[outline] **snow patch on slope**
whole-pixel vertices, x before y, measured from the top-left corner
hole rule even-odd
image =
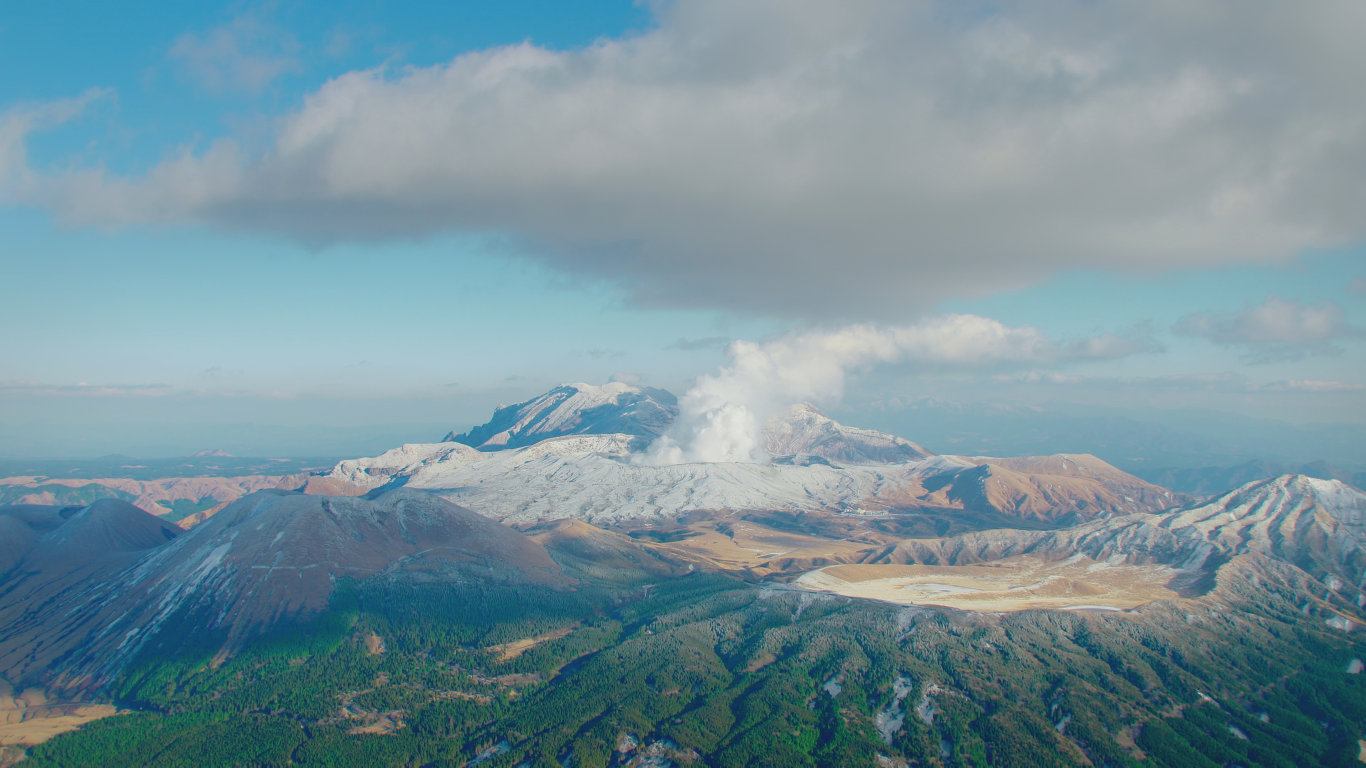
[[[1230,554],[1256,553],[1273,556],[1291,563],[1324,580],[1331,590],[1361,583],[1366,574],[1366,553],[1361,546],[1366,539],[1366,494],[1336,480],[1323,480],[1300,475],[1287,475],[1248,484],[1205,502],[1172,512],[1161,525],[1180,536],[1205,538]]]
[[[979,470],[979,460],[950,456],[933,456],[894,464],[878,463],[841,464],[825,461],[773,463],[726,462],[655,465],[635,463],[632,435],[573,435],[549,439],[525,448],[491,452],[451,449],[452,444],[409,445],[374,458],[344,461],[325,477],[354,483],[364,490],[392,484],[431,492],[496,519],[521,523],[571,517],[600,523],[639,518],[674,518],[694,511],[771,510],[858,512],[910,506],[948,507],[956,503],[950,496],[955,478]],[[1088,517],[1158,511],[1150,505],[1126,501],[1113,494],[1104,502],[1105,485],[1095,480],[1076,491],[1077,480],[1062,478],[1071,484],[1059,490],[1052,504],[1061,510],[1081,499]],[[1049,475],[1019,477],[1044,484],[1056,481]],[[1016,512],[983,506],[979,511]]]
[[[404,487],[429,491],[497,519],[521,522],[569,517],[602,522],[632,518],[671,517],[697,510],[783,509],[840,510],[919,488],[924,475],[972,466],[967,460],[939,457],[896,465],[859,465],[840,467],[824,464],[690,463],[655,466],[632,463],[632,435],[577,435],[548,439],[526,448],[493,452],[446,450],[451,444],[408,445],[374,458],[343,461],[327,477],[349,481],[369,490],[401,480]],[[412,460],[408,465],[397,462],[404,455]]]

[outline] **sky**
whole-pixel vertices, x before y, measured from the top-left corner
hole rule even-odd
[[[279,2],[143,3],[134,8],[57,1],[6,11],[0,25],[0,457],[172,456],[215,447],[241,455],[355,455],[439,437],[561,382],[637,381],[682,393],[740,367],[756,349],[773,364],[765,394],[807,398],[852,423],[913,433],[925,413],[1027,409],[1042,424],[1082,416],[1219,431],[1272,420],[1305,436],[1348,429],[1341,457],[1366,463],[1366,448],[1349,434],[1366,425],[1366,107],[1360,2],[1072,1],[985,4],[910,0],[681,0],[649,2]]]

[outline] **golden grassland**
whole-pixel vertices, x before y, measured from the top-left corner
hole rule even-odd
[[[1177,573],[1166,566],[1113,564],[1078,556],[1061,561],[1048,561],[1032,556],[1019,556],[977,565],[953,566],[870,564],[835,565],[808,572],[796,580],[796,585],[807,589],[907,605],[932,605],[983,612],[1003,612],[1033,609],[1072,609],[1125,610],[1158,600],[1178,598],[1178,594],[1167,585]]]
[[[867,543],[840,541],[794,533],[779,531],[758,523],[748,522],[722,523],[706,522],[696,526],[697,535],[670,544],[667,548],[687,553],[729,569],[761,567],[778,558],[799,558],[835,556],[854,553],[867,548]]]
[[[0,681],[0,746],[30,746],[42,743],[59,734],[74,730],[90,722],[120,713],[113,705],[49,701],[44,690],[33,688],[17,693],[5,682]]]
[[[539,644],[560,639],[570,634],[579,625],[575,624],[557,630],[534,637],[518,639],[510,642],[486,647],[486,651],[496,654],[499,662],[505,662],[517,658],[527,651]]]

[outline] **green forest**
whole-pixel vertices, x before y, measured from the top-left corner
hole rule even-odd
[[[654,765],[761,766],[907,765],[912,766],[1353,766],[1366,722],[1366,676],[1345,674],[1351,658],[1366,656],[1361,640],[1303,616],[1290,589],[1240,605],[1159,602],[1132,614],[1034,611],[995,615],[888,606],[697,573],[660,582],[555,590],[383,579],[340,585],[328,613],[250,643],[224,661],[219,637],[179,633],[196,651],[160,661],[167,649],[153,649],[112,688],[117,702],[133,713],[111,717],[31,749],[25,766],[537,766],[612,766],[652,759]]]

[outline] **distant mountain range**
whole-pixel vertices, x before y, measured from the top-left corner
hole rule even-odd
[[[199,476],[139,480],[99,477],[82,479],[50,478],[27,476],[0,478],[0,503],[80,506],[101,498],[116,498],[130,503],[173,522],[184,522],[188,525],[213,514],[231,502],[255,491],[269,489],[299,489],[308,482],[309,474],[297,473],[282,475],[252,475],[231,477]]]
[[[1254,481],[1289,474],[1296,474],[1319,479],[1336,480],[1353,485],[1359,489],[1366,488],[1366,472],[1351,472],[1334,466],[1322,460],[1299,465],[1263,460],[1255,460],[1231,466],[1213,466],[1178,469],[1150,470],[1142,472],[1142,476],[1149,481],[1181,493],[1199,497],[1212,495]]]
[[[264,457],[251,458],[210,454],[186,457],[146,459],[120,455],[110,455],[92,459],[0,459],[0,477],[36,477],[52,479],[80,479],[99,478],[150,481],[176,477],[238,477],[256,475],[278,475],[308,472],[329,466],[345,456],[292,458]]]
[[[939,465],[948,466],[964,458],[978,473],[936,472],[926,464],[920,474],[941,476],[918,491],[903,479],[883,484],[876,494],[867,489],[877,478],[852,469],[857,466],[904,465],[934,457],[928,448],[888,433],[842,425],[809,405],[798,404],[764,425],[762,448],[774,458],[773,466],[809,466],[822,463],[851,476],[843,492],[829,487],[839,485],[832,472],[784,472],[778,485],[743,475],[755,471],[715,472],[686,470],[692,488],[674,490],[656,510],[666,510],[671,503],[685,508],[784,505],[806,508],[857,508],[867,500],[875,508],[902,506],[973,510],[983,515],[1001,514],[1003,520],[1081,520],[1105,512],[1162,509],[1183,496],[1206,497],[1254,481],[1289,473],[1366,485],[1366,472],[1345,471],[1321,461],[1306,465],[1260,460],[1231,465],[1162,469],[1136,463],[1126,476],[1107,463],[1101,471],[1112,479],[1110,492],[1079,490],[1084,481],[1074,478],[1064,483],[1080,493],[1074,500],[1061,493],[1055,476],[1043,483],[1052,487],[1045,494],[1031,477],[1021,477],[1022,460],[945,457]],[[379,482],[417,482],[452,498],[479,505],[480,484],[490,492],[500,484],[482,477],[507,457],[480,468],[457,469],[451,457],[425,469],[411,466],[412,448],[350,463],[333,460],[236,458],[220,450],[206,450],[185,459],[140,460],[116,455],[88,461],[0,461],[0,504],[85,505],[99,498],[119,498],[187,527],[211,515],[241,496],[259,489],[309,487],[313,493],[356,493]],[[612,455],[618,463],[667,432],[678,415],[677,399],[667,391],[617,382],[601,385],[563,384],[531,400],[498,408],[488,423],[458,433],[453,430],[443,440],[497,455],[500,452],[532,447],[552,437],[625,435],[606,444],[571,442],[545,447],[546,461],[564,461],[590,473],[603,468],[590,454]],[[555,490],[540,500],[501,503],[493,513],[503,518],[539,519],[538,504],[547,515],[577,507],[592,518],[602,513],[610,497],[623,495],[602,491],[576,500],[568,485],[557,484]],[[929,414],[963,419],[970,426],[973,414],[945,403],[930,403],[917,410],[923,421]],[[1006,426],[1021,417],[1017,410],[995,412],[992,423]],[[642,507],[628,514],[647,514],[649,506],[639,495],[624,507]],[[509,499],[526,496],[537,483],[510,489]],[[1031,468],[1022,473],[1036,478],[1052,474]],[[392,464],[388,477],[375,462]],[[1030,467],[1063,466],[1034,460]],[[434,448],[421,461],[446,453]],[[439,483],[454,483],[462,487],[439,489]],[[439,471],[451,476],[444,481],[433,477]],[[1099,467],[1094,456],[1081,461]]]

